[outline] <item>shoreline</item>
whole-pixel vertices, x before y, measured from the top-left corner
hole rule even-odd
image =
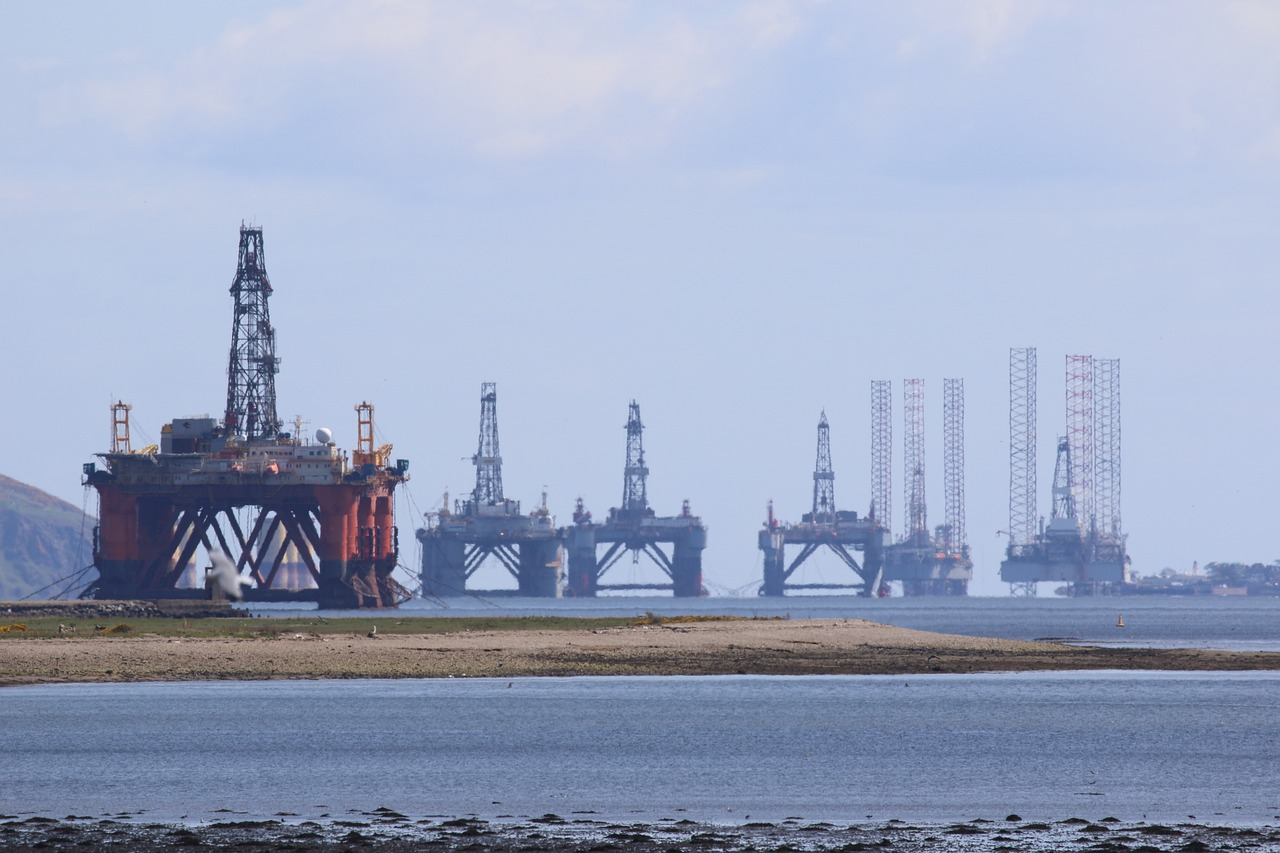
[[[270,848],[324,852],[359,848],[393,852],[425,849],[506,851],[557,850],[589,852],[624,849],[638,853],[655,853],[692,848],[707,851],[784,850],[833,851],[928,851],[947,849],[974,851],[1160,851],[1273,849],[1280,841],[1280,829],[1270,824],[1237,825],[1195,821],[1169,824],[1074,817],[1048,822],[1025,820],[1013,813],[1002,819],[977,819],[965,822],[868,821],[842,825],[791,818],[779,822],[711,823],[672,818],[635,822],[609,822],[590,813],[550,814],[496,823],[472,816],[418,820],[382,806],[374,810],[314,821],[233,819],[211,823],[137,823],[114,817],[100,818],[69,816],[63,819],[0,815],[0,845],[20,849],[74,849],[107,845],[134,850],[174,850],[193,846]]]
[[[0,641],[0,686],[60,683],[223,680],[672,675],[900,675],[1083,670],[1280,671],[1280,652],[1236,652],[1190,649],[1145,649],[1066,645],[1058,642],[1005,640],[934,633],[889,626],[861,619],[813,620],[771,620],[663,621],[614,627],[507,630],[456,630],[446,633],[317,633],[305,629],[245,637],[199,637],[138,634],[61,637],[6,637]]]

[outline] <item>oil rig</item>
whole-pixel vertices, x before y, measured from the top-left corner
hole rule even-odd
[[[1000,576],[1015,595],[1034,596],[1038,581],[1066,582],[1069,595],[1090,595],[1110,592],[1128,581],[1129,559],[1121,526],[1120,379],[1119,359],[1098,359],[1085,355],[1066,356],[1066,433],[1057,440],[1050,519],[1036,519],[1036,349],[1016,348],[1010,350],[1010,511],[1006,559],[1001,563]]]
[[[421,594],[425,597],[454,597],[482,592],[467,589],[467,582],[489,557],[495,559],[516,579],[517,590],[484,590],[485,595],[561,596],[562,545],[548,508],[544,492],[541,506],[528,515],[521,515],[519,502],[505,498],[503,492],[497,416],[496,382],[483,382],[481,388],[481,411],[478,449],[472,460],[476,470],[476,483],[469,499],[456,502],[451,512],[447,493],[440,511],[425,514],[425,526],[416,532],[422,545]]]
[[[871,515],[860,519],[855,511],[837,511],[834,495],[834,473],[831,460],[828,422],[824,411],[818,424],[817,452],[813,481],[813,502],[811,511],[803,515],[800,524],[784,524],[775,519],[772,502],[769,502],[764,527],[758,534],[758,545],[763,555],[763,582],[758,592],[762,596],[784,596],[788,590],[838,590],[851,589],[864,596],[879,594],[882,587],[884,529],[876,517],[874,503]],[[789,579],[802,564],[823,546],[829,548],[860,579],[860,583],[790,583]],[[801,545],[800,551],[788,564],[785,553],[786,545]],[[860,565],[852,552],[863,551],[863,560]]]
[[[904,462],[906,529],[902,537],[884,548],[883,582],[900,582],[904,596],[941,595],[966,595],[973,569],[965,534],[964,478],[964,388],[962,378],[944,379],[944,468],[945,520],[930,534],[927,522],[925,479],[924,379],[904,379]],[[872,381],[872,478],[873,510],[885,531],[890,536],[891,447],[891,388],[888,380]]]
[[[707,529],[691,511],[689,500],[684,500],[680,516],[658,518],[647,499],[647,469],[644,458],[642,422],[638,402],[630,402],[626,429],[627,441],[622,504],[610,509],[606,522],[596,524],[580,497],[577,501],[572,525],[563,531],[568,553],[569,584],[565,594],[582,597],[595,597],[600,590],[671,590],[676,597],[695,597],[707,594],[702,584],[702,554],[707,542]],[[670,582],[602,584],[601,577],[627,553],[631,553],[633,564],[644,554],[661,570]],[[598,555],[599,545],[608,545],[603,554]],[[671,545],[670,554],[663,550],[662,544]]]
[[[262,228],[241,226],[237,270],[230,290],[234,303],[226,407],[221,421],[207,415],[177,418],[162,427],[160,444],[132,449],[128,403],[112,405],[112,451],[98,454],[104,464],[85,463],[82,481],[98,491],[100,521],[94,532],[94,564],[100,574],[83,596],[100,599],[203,598],[212,594],[199,570],[199,552],[224,551],[247,586],[243,596],[250,601],[307,600],[326,608],[396,607],[410,596],[391,576],[398,559],[398,535],[394,519],[393,489],[408,478],[408,460],[390,461],[391,445],[374,446],[374,407],[365,401],[357,406],[358,444],[350,459],[336,447],[330,429],[317,430],[314,441],[300,436],[301,418],[286,433],[277,412],[275,380],[279,367],[268,304],[272,289],[266,270]]]

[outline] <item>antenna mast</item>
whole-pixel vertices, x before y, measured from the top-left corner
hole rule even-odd
[[[237,272],[230,291],[235,301],[232,339],[228,371],[228,392],[224,423],[229,434],[242,435],[247,440],[275,437],[280,431],[281,424],[277,411],[274,377],[279,372],[279,360],[275,355],[274,332],[269,315],[268,300],[272,290],[265,268],[263,233],[261,227],[247,227],[241,224]]]

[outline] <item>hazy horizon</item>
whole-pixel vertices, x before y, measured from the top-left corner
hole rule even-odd
[[[560,525],[580,495],[598,519],[621,500],[627,403],[641,403],[651,507],[674,516],[685,498],[710,529],[703,569],[710,589],[753,592],[761,571],[755,537],[770,499],[784,522],[809,511],[818,413],[829,417],[837,506],[865,513],[870,499],[870,381],[894,381],[894,532],[902,533],[902,379],[925,378],[929,526],[942,523],[942,379],[965,379],[967,516],[977,595],[1005,595],[997,575],[1008,519],[1008,348],[1037,347],[1039,513],[1048,515],[1055,438],[1064,428],[1063,357],[1074,353],[1121,360],[1123,521],[1135,570],[1145,575],[1214,561],[1270,562],[1280,556],[1270,524],[1280,497],[1280,451],[1273,437],[1277,168],[1280,156],[1280,7],[1261,2],[902,2],[596,3],[301,2],[24,6],[7,10],[0,84],[11,114],[0,133],[0,211],[8,312],[4,473],[81,506],[80,466],[108,448],[111,400],[131,402],[136,446],[157,440],[164,421],[223,409],[238,226],[263,225],[280,369],[280,417],[332,429],[340,447],[355,445],[355,404],[373,402],[379,435],[413,466],[398,520],[403,560],[414,569],[419,515],[472,488],[481,381],[497,381],[505,492],[531,510],[544,488]],[[833,558],[813,565],[808,580],[852,578]]]

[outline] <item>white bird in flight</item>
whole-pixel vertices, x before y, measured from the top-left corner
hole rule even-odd
[[[218,586],[226,596],[237,601],[242,600],[243,596],[242,585],[248,586],[254,583],[250,579],[241,577],[236,570],[235,565],[224,552],[217,550],[209,552],[212,566],[208,571],[209,576]]]

